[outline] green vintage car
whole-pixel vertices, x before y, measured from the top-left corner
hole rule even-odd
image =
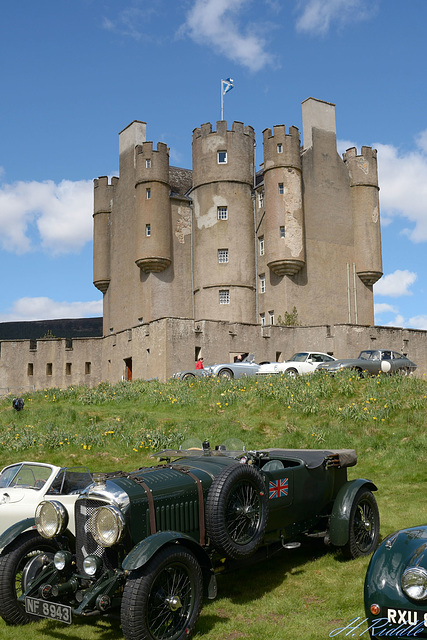
[[[36,510],[34,521],[37,531],[27,532],[28,522],[17,523],[0,537],[0,614],[8,624],[23,624],[44,617],[70,624],[75,617],[119,611],[125,640],[184,640],[193,631],[201,609],[203,597],[215,598],[217,592],[216,573],[257,555],[266,557],[281,549],[293,549],[307,535],[323,537],[326,543],[340,548],[348,558],[370,554],[377,546],[379,531],[378,508],[372,492],[377,488],[371,481],[363,479],[347,480],[347,468],[357,464],[354,450],[298,450],[264,449],[259,451],[229,450],[223,446],[212,449],[207,441],[200,450],[167,450],[158,454],[161,464],[131,472],[96,474],[94,483],[83,492],[75,503],[76,536],[69,531],[67,512],[59,500],[41,503]]]
[[[378,548],[370,561],[365,580],[365,609],[371,638],[379,638],[386,635],[398,637],[404,640],[415,638],[427,638],[427,526],[419,526],[401,530],[387,537]]]

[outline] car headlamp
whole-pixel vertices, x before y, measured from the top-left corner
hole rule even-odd
[[[38,533],[45,538],[52,538],[61,533],[66,529],[68,522],[68,513],[65,507],[58,501],[44,501],[37,505],[35,513],[35,522]]]
[[[427,571],[421,567],[409,567],[403,574],[401,581],[403,591],[406,596],[414,600],[423,600],[427,598]]]
[[[60,550],[55,553],[53,561],[55,567],[58,571],[62,571],[70,567],[72,562],[72,554],[68,551],[64,550]]]
[[[124,518],[120,510],[114,506],[109,505],[99,507],[94,511],[90,519],[90,530],[96,542],[103,547],[109,547],[119,542],[124,532],[125,524]]]
[[[85,557],[83,561],[83,569],[86,574],[91,577],[95,575],[102,566],[102,560],[98,556],[90,555]]]

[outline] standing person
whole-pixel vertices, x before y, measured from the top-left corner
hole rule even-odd
[[[203,366],[203,359],[202,357],[198,359],[196,365],[196,369],[201,369],[205,368]]]

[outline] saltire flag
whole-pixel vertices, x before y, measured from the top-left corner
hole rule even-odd
[[[289,488],[288,482],[288,478],[281,479],[274,481],[269,481],[269,499],[277,498],[287,496]]]
[[[221,80],[222,86],[222,95],[224,95],[234,87],[234,83],[233,79],[229,78],[225,80]]]

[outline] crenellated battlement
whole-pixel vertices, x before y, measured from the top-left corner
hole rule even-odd
[[[119,177],[112,177],[110,185],[108,176],[102,176],[93,180],[94,186],[94,214],[107,212],[111,212],[112,208],[115,191],[119,181]]]
[[[136,185],[145,182],[161,182],[168,183],[169,177],[169,149],[167,145],[158,141],[156,151],[153,147],[153,141],[146,141],[136,147]]]
[[[254,128],[248,125],[245,126],[241,121],[234,121],[230,130],[227,129],[227,121],[222,120],[216,122],[216,130],[213,130],[211,123],[205,123],[193,130],[193,141],[198,138],[202,138],[210,136],[210,135],[225,136],[229,133],[234,133],[248,136],[254,139],[255,135]]]
[[[286,128],[284,124],[274,126],[273,131],[269,128],[263,130],[264,162],[264,171],[278,167],[293,167],[301,170],[300,145],[300,133],[297,127],[293,126],[289,127],[289,133],[286,133]]]
[[[377,154],[377,150],[367,146],[362,146],[361,150],[361,154],[357,154],[357,149],[354,147],[350,148],[345,152],[343,154],[343,160],[347,167],[349,172],[351,186],[362,186],[362,185],[378,187]]]

